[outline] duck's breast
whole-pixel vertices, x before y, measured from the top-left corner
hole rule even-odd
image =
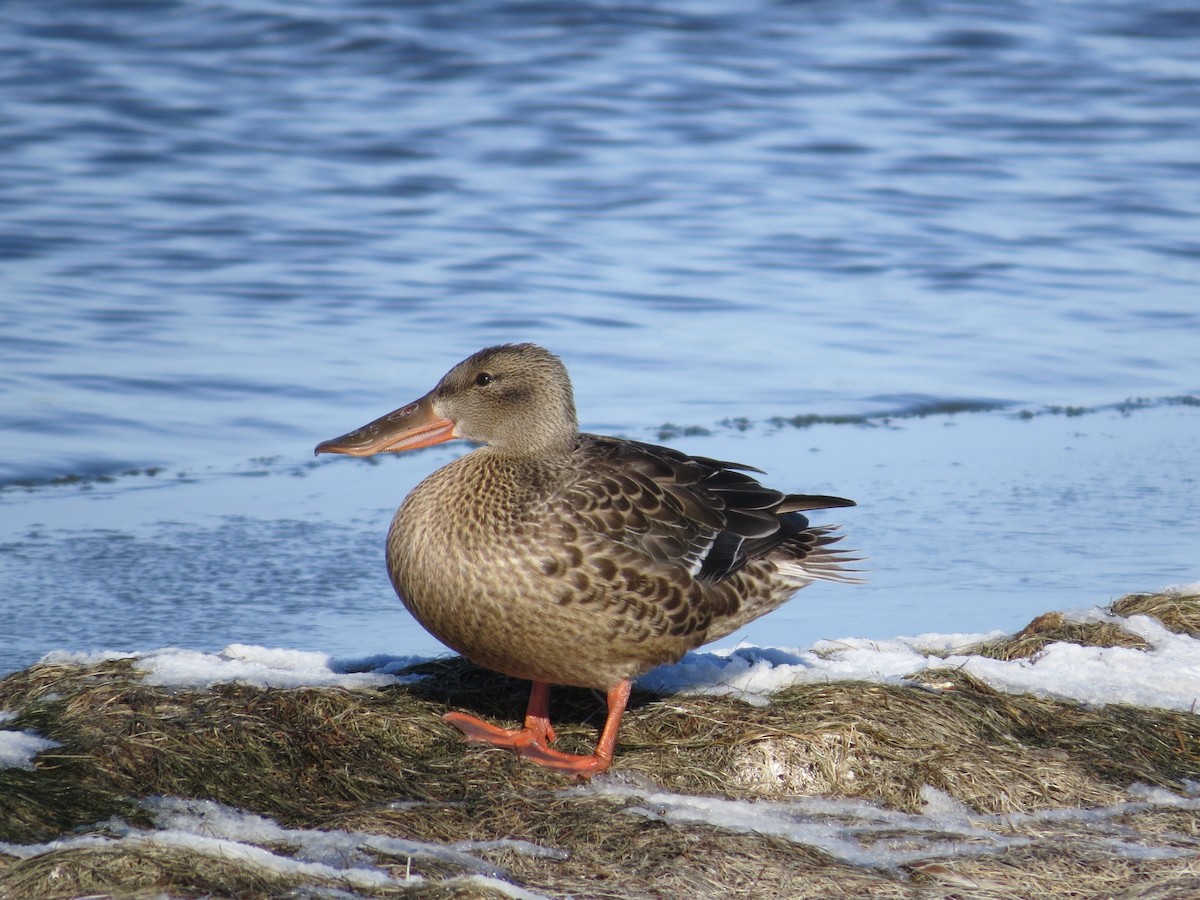
[[[410,494],[393,521],[388,540],[389,571],[398,595],[423,626],[447,645],[481,665],[521,678],[602,688],[677,658],[703,640],[695,619],[702,588],[681,568],[651,564],[642,552],[595,528],[592,517],[568,487],[573,480],[550,469],[523,470],[518,464],[493,462],[479,450],[432,474]]]

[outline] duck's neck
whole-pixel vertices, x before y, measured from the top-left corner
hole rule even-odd
[[[530,431],[522,433],[515,440],[490,443],[483,448],[495,459],[516,462],[522,461],[532,464],[560,460],[570,455],[578,444],[578,430],[556,429],[552,431]]]

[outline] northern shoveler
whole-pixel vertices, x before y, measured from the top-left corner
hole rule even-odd
[[[507,731],[457,711],[443,717],[471,739],[505,747],[538,764],[586,778],[609,767],[633,679],[659,664],[677,661],[690,649],[719,638],[777,607],[814,580],[854,582],[831,526],[811,526],[803,511],[855,505],[840,497],[787,494],[764,486],[746,472],[759,470],[635,441],[578,432],[571,381],[559,357],[534,344],[511,344],[484,349],[453,367],[427,395],[354,431],[317,445],[315,452],[366,455],[410,450],[458,438],[483,445],[431,474],[410,493],[394,517],[387,537],[387,565],[396,592],[415,618],[444,644],[483,667],[534,682],[523,728]],[[554,751],[548,699],[551,683],[606,690],[609,712],[592,757]]]

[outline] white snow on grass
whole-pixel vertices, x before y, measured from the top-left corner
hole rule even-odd
[[[904,677],[928,668],[958,668],[998,689],[1090,703],[1119,703],[1191,711],[1200,703],[1200,640],[1171,632],[1150,616],[1121,619],[1099,608],[1065,614],[1080,622],[1111,621],[1146,641],[1150,649],[1084,647],[1066,643],[1050,644],[1030,659],[1003,661],[967,655],[957,651],[1000,634],[931,634],[880,641],[855,638],[820,642],[804,650],[746,647],[689,653],[679,664],[657,668],[639,680],[642,687],[662,692],[723,693],[766,704],[772,693],[793,684],[847,680],[902,683]],[[1098,848],[1133,858],[1162,858],[1193,853],[1198,842],[1187,835],[1174,835],[1172,846],[1149,846],[1131,832],[1121,817],[1150,809],[1200,811],[1200,784],[1188,785],[1184,796],[1141,785],[1129,789],[1133,801],[1098,809],[1053,809],[1021,814],[987,815],[972,812],[939,789],[924,787],[922,813],[902,813],[863,801],[805,797],[789,801],[745,801],[671,794],[611,773],[570,791],[611,798],[621,804],[615,815],[633,815],[667,823],[702,823],[734,832],[766,834],[812,848],[855,866],[890,869],[931,859],[993,853],[1026,845],[1032,838],[1014,832],[1014,827],[1073,823],[1083,826]],[[242,862],[278,874],[369,889],[409,883],[407,863],[428,860],[464,872],[459,881],[472,881],[524,900],[538,896],[506,881],[505,872],[475,854],[498,847],[551,859],[565,858],[562,850],[517,839],[434,844],[362,832],[287,829],[268,818],[203,801],[156,798],[143,802],[156,826],[147,830],[112,821],[106,828],[113,837],[77,836],[38,845],[0,844],[0,852],[23,858],[57,849],[123,842],[175,846]],[[326,654],[234,644],[217,654],[170,648],[142,654],[51,654],[45,662],[87,664],[130,656],[148,684],[194,689],[228,681],[268,687],[378,687],[415,679],[397,674],[419,658],[378,656],[357,660],[335,660]],[[31,768],[34,755],[57,744],[29,732],[0,731],[0,764]],[[1200,583],[1177,589],[1181,592],[1200,592]],[[398,860],[385,869],[379,859]],[[0,724],[15,714],[0,712]]]
[[[1200,709],[1200,640],[1172,632],[1147,615],[1119,618],[1099,609],[1066,612],[1066,618],[1080,622],[1111,621],[1150,644],[1150,649],[1089,647],[1068,643],[1052,643],[1031,658],[1006,661],[954,653],[954,649],[1002,636],[998,633],[971,635],[931,634],[880,641],[854,638],[818,642],[808,649],[750,648],[690,652],[678,664],[656,668],[639,679],[639,687],[663,693],[704,693],[733,695],[755,704],[768,702],[769,694],[794,684],[848,680],[901,683],[906,676],[930,668],[957,668],[999,690],[1095,704],[1127,704],[1184,711]]]
[[[378,655],[358,659],[338,660],[323,652],[264,647],[237,643],[228,646],[218,653],[170,647],[148,652],[110,651],[83,652],[53,651],[40,658],[39,664],[89,666],[120,659],[132,659],[147,684],[188,689],[204,689],[218,683],[237,683],[262,687],[362,687],[390,685],[415,679],[394,674],[413,664],[424,661],[427,657]]]
[[[1170,835],[1171,846],[1145,844],[1128,826],[1127,815],[1154,810],[1200,812],[1200,797],[1176,794],[1157,787],[1134,785],[1129,789],[1132,801],[1094,809],[1050,809],[1027,813],[985,814],[972,812],[944,792],[927,785],[922,789],[923,809],[919,814],[891,810],[863,800],[802,797],[786,801],[751,801],[675,794],[633,782],[630,776],[603,775],[586,785],[564,789],[563,794],[613,799],[622,805],[613,815],[632,815],[668,824],[702,824],[731,832],[768,835],[819,851],[847,865],[900,872],[900,867],[925,860],[959,858],[997,853],[1032,844],[1042,822],[1048,828],[1067,823],[1086,828],[1086,840],[1100,850],[1133,859],[1183,858],[1194,855],[1198,841],[1188,834]],[[542,896],[511,883],[502,869],[470,853],[498,847],[541,858],[566,859],[564,851],[518,839],[437,844],[363,832],[284,828],[272,819],[207,801],[157,797],[141,802],[155,824],[153,828],[136,827],[115,819],[106,823],[107,836],[79,835],[41,844],[21,845],[0,842],[0,853],[19,858],[78,848],[136,849],[141,846],[172,847],[241,864],[302,883],[340,883],[352,888],[384,889],[421,883],[421,877],[410,872],[408,864],[429,860],[461,870],[464,874],[439,884],[472,883],[487,886],[518,900],[542,900]],[[378,864],[378,858],[395,860],[390,869]],[[1027,834],[1013,833],[1021,825]]]
[[[33,769],[33,759],[39,752],[61,746],[58,742],[40,736],[29,730],[20,731],[0,730],[0,769],[9,768]],[[5,719],[12,718],[11,714],[5,714]]]
[[[82,666],[91,666],[115,660],[135,658],[137,653],[130,651],[113,650],[77,651],[55,650],[44,655],[38,662],[43,665]]]
[[[173,832],[201,834],[236,842],[285,844],[297,847],[295,858],[309,862],[336,865],[347,861],[363,862],[367,850],[390,857],[437,860],[474,874],[498,877],[503,874],[498,868],[482,861],[454,845],[444,845],[387,837],[368,833],[284,828],[269,818],[228,808],[211,801],[187,801],[168,798],[158,798],[142,804],[153,813],[159,827]]]
[[[921,815],[889,810],[864,801],[804,797],[790,802],[729,800],[723,798],[681,795],[654,790],[646,791],[605,780],[576,791],[635,802],[622,812],[666,823],[705,824],[735,832],[768,835],[816,849],[841,862],[858,867],[891,869],[919,859],[965,853],[968,847],[975,854],[994,852],[1030,843],[1028,839],[1001,835],[971,824],[964,815]]]
[[[923,811],[915,814],[886,809],[864,800],[801,797],[791,801],[741,800],[675,794],[633,785],[612,776],[572,790],[578,794],[612,798],[627,803],[621,812],[669,824],[706,824],[734,832],[772,835],[822,852],[841,862],[863,868],[894,869],[928,859],[985,855],[1033,844],[1033,837],[1013,833],[1014,826],[1072,822],[1086,827],[1090,839],[1100,847],[1134,859],[1190,857],[1195,854],[1196,841],[1187,835],[1176,835],[1180,843],[1191,843],[1191,848],[1152,846],[1141,843],[1121,817],[1150,810],[1200,810],[1200,797],[1183,796],[1158,788],[1135,784],[1128,790],[1135,800],[1096,809],[1053,809],[1021,814],[982,814],[973,812],[942,791],[927,784],[922,789]]]
[[[350,671],[364,668],[350,663],[338,664],[328,654],[309,651],[267,648],[233,643],[218,654],[171,648],[156,651],[138,657],[136,667],[145,673],[144,681],[152,685],[199,689],[218,683],[231,682],[262,687],[294,688],[299,687],[375,687],[396,684],[403,680],[392,673],[420,660],[410,657],[373,658],[367,671]]]
[[[657,668],[638,679],[638,687],[661,693],[703,693],[732,695],[754,704],[767,704],[772,693],[795,684],[851,680],[902,683],[905,677],[929,668],[957,668],[1000,690],[1095,704],[1119,703],[1184,711],[1200,709],[1200,640],[1171,632],[1151,616],[1118,617],[1098,608],[1065,612],[1066,618],[1080,622],[1110,621],[1148,642],[1150,649],[1085,647],[1069,643],[1053,643],[1031,658],[1006,661],[962,654],[958,649],[1003,635],[999,632],[980,634],[930,634],[881,640],[854,638],[821,641],[805,649],[746,647],[693,651],[676,664]],[[179,688],[202,689],[218,683],[234,682],[265,687],[377,687],[420,679],[397,674],[423,657],[378,655],[355,660],[337,660],[325,653],[234,644],[217,653],[168,648],[141,654],[49,654],[43,662],[89,664],[107,659],[132,657],[148,684]],[[1173,589],[1181,593],[1200,591],[1200,583]]]
[[[376,889],[415,884],[424,880],[408,871],[412,861],[431,860],[463,870],[463,876],[438,882],[447,885],[466,882],[487,886],[517,900],[545,900],[540,896],[506,881],[503,870],[470,854],[468,850],[501,847],[536,856],[565,859],[563,851],[518,840],[442,845],[368,833],[285,828],[269,818],[233,809],[214,802],[157,797],[140,804],[150,813],[156,828],[142,829],[114,819],[106,824],[111,837],[85,835],[30,845],[0,843],[0,853],[25,859],[49,852],[79,848],[156,846],[176,848],[241,864],[302,882],[339,882],[354,888]],[[374,856],[405,860],[404,875],[397,877],[372,861]]]
[[[661,693],[707,693],[732,695],[754,704],[768,703],[770,694],[794,684],[850,680],[901,683],[905,677],[929,668],[957,668],[1000,690],[1095,704],[1119,703],[1184,711],[1200,709],[1200,640],[1170,631],[1148,616],[1117,617],[1100,608],[1066,612],[1066,618],[1081,622],[1110,621],[1147,641],[1150,649],[1085,647],[1069,643],[1053,643],[1031,658],[1005,661],[957,653],[957,649],[1002,636],[1001,632],[978,634],[930,634],[881,640],[854,638],[821,641],[806,649],[763,648],[750,646],[690,652],[677,664],[656,668],[639,678],[638,687]],[[116,658],[133,658],[148,685],[202,689],[218,683],[234,682],[265,687],[376,687],[420,679],[397,674],[423,657],[378,655],[355,660],[338,660],[325,653],[234,644],[215,654],[171,647],[147,653],[50,653],[42,662],[85,665]],[[1167,590],[1182,593],[1200,593],[1199,582]]]

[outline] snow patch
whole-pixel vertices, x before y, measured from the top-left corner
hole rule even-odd
[[[232,682],[262,687],[290,688],[305,687],[377,687],[399,683],[402,679],[381,669],[400,667],[401,660],[390,658],[374,671],[340,671],[328,653],[273,648],[233,643],[217,654],[174,648],[161,649],[138,657],[135,666],[144,673],[144,681],[151,685],[181,688],[203,689],[218,683]],[[411,658],[407,658],[407,663],[416,662]]]
[[[855,638],[820,641],[805,649],[745,646],[690,652],[678,663],[653,669],[637,681],[640,688],[660,693],[728,694],[758,706],[769,702],[770,694],[796,684],[854,680],[901,684],[908,676],[932,668],[957,668],[999,690],[1094,704],[1126,704],[1191,712],[1200,707],[1200,639],[1172,632],[1150,616],[1118,617],[1101,608],[1068,611],[1064,617],[1077,622],[1112,622],[1145,640],[1149,649],[1091,647],[1054,642],[1029,659],[999,660],[962,654],[963,647],[1004,636],[1002,632],[975,634],[926,634],[882,640]],[[218,683],[234,682],[265,687],[377,687],[420,679],[397,674],[425,657],[379,655],[337,660],[324,653],[233,644],[218,653],[169,648],[143,654],[106,652],[87,654],[56,652],[42,658],[45,663],[88,665],[119,658],[133,658],[147,684],[178,688],[204,689]],[[1200,582],[1167,588],[1164,592],[1182,595],[1200,593]]]
[[[574,790],[629,802],[623,812],[666,823],[710,825],[735,832],[770,835],[816,849],[846,864],[866,868],[893,869],[905,863],[952,854],[960,855],[989,853],[1030,843],[1026,838],[1005,836],[973,824],[957,809],[949,814],[911,814],[883,808],[865,801],[807,797],[788,802],[729,800],[723,798],[680,795],[654,790],[646,790],[607,779]]]
[[[577,794],[607,797],[626,803],[622,812],[666,823],[709,825],[735,832],[771,835],[818,850],[851,866],[892,870],[929,859],[985,855],[1026,846],[1035,839],[1012,832],[1015,826],[1074,822],[1086,827],[1097,845],[1132,859],[1156,859],[1192,856],[1193,849],[1148,846],[1138,841],[1121,819],[1129,814],[1158,809],[1200,810],[1200,798],[1174,794],[1161,788],[1135,785],[1128,790],[1135,800],[1095,809],[1065,808],[1018,814],[985,814],[972,811],[941,790],[926,784],[922,789],[923,809],[919,814],[890,810],[862,800],[802,797],[789,801],[741,800],[673,794],[608,776],[572,790]]]
[[[171,847],[241,863],[276,875],[303,880],[338,881],[357,888],[376,889],[421,883],[422,877],[410,874],[398,878],[373,862],[375,855],[410,860],[428,859],[460,869],[466,874],[445,883],[473,883],[489,887],[517,900],[545,900],[542,896],[509,883],[503,870],[466,852],[501,847],[534,856],[565,859],[563,851],[519,839],[446,845],[402,839],[373,833],[286,828],[269,818],[208,801],[158,797],[143,801],[142,806],[150,813],[156,828],[141,829],[115,819],[107,824],[112,837],[85,835],[30,845],[0,843],[0,853],[24,859],[49,852],[80,848],[139,846]]]
[[[33,759],[39,753],[49,749],[60,747],[61,743],[40,736],[29,730],[20,731],[0,730],[0,769],[9,768],[34,769]]]
[[[999,637],[1003,634],[931,634],[882,640],[854,638],[821,641],[806,649],[761,648],[752,646],[691,652],[675,665],[655,668],[639,679],[639,687],[658,692],[732,695],[759,706],[769,701],[769,695],[791,685],[848,680],[903,684],[906,676],[931,668],[957,668],[999,690],[1094,704],[1124,704],[1193,712],[1200,704],[1200,640],[1168,630],[1153,617],[1138,615],[1123,619],[1101,609],[1073,610],[1063,615],[1078,622],[1113,622],[1150,644],[1149,649],[1092,647],[1063,642],[1050,644],[1032,658],[1005,661],[956,653],[956,649]],[[1179,593],[1194,590],[1187,585]]]

